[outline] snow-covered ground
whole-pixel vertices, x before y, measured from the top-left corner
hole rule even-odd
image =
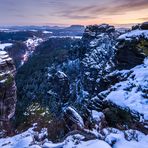
[[[85,137],[79,134],[68,136],[63,142],[59,143],[54,143],[45,138],[43,141],[36,141],[36,138],[35,138],[38,134],[38,139],[42,139],[43,137],[47,136],[47,129],[45,128],[42,129],[40,133],[34,131],[33,128],[31,128],[26,131],[20,134],[16,135],[12,137],[2,138],[0,140],[0,147],[3,148],[112,148],[147,148],[148,142],[148,136],[138,131],[134,130],[121,131],[117,129],[111,128],[107,128],[103,129],[104,137],[101,141],[101,139],[97,139],[85,141]]]
[[[13,45],[12,43],[4,43],[0,44],[0,49],[3,50],[7,47],[9,47]]]
[[[11,137],[5,138],[1,138],[0,141],[0,147],[3,148],[23,148],[27,147],[25,148],[29,147],[29,146],[33,140],[32,133],[33,133],[32,129],[30,129],[25,132],[21,134]]]
[[[148,121],[148,102],[147,97],[148,97],[146,92],[148,91],[148,57],[146,60],[145,58],[144,64],[137,66],[134,68],[126,72],[131,72],[130,76],[127,79],[127,80],[120,82],[111,87],[112,88],[109,91],[109,93],[106,98],[106,100],[113,102],[115,104],[120,107],[130,109],[133,113],[137,112],[141,115],[141,119]],[[124,70],[120,72],[126,73]],[[114,91],[110,91],[111,90],[113,90]]]
[[[147,148],[148,144],[148,136],[147,136],[142,139],[138,141],[133,140],[129,141],[128,141],[124,139],[120,139],[113,147],[114,148]]]
[[[79,144],[77,144],[79,145],[75,147],[78,148],[111,148],[111,146],[102,140],[89,140],[91,141],[82,142]],[[65,148],[67,148],[66,146]],[[68,148],[70,148],[69,146]]]
[[[123,131],[125,132],[115,129],[111,129],[110,128],[111,132],[107,132],[109,131],[106,129],[103,130],[106,131],[106,136],[105,140],[108,144],[112,145],[112,148],[147,148],[148,142],[148,136],[138,131],[134,130],[129,130]]]

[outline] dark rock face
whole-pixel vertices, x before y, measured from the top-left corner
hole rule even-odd
[[[66,74],[60,71],[57,72],[50,77],[50,80],[52,84],[52,88],[49,92],[48,91],[49,95],[53,96],[51,95],[55,95],[55,96],[61,103],[65,103],[68,102],[69,97],[70,93],[69,82],[69,80]]]
[[[115,30],[114,26],[111,26],[107,24],[103,24],[101,25],[91,25],[86,27],[83,37],[86,38],[94,38],[101,33],[110,33],[115,31]]]
[[[21,65],[21,61],[23,60],[23,55],[24,57],[27,48],[24,43],[20,42],[15,42],[17,43],[14,43],[12,47],[6,48],[6,50],[12,59],[13,59],[16,69]]]
[[[132,26],[132,30],[140,29],[140,24],[135,24],[137,25]]]
[[[148,22],[143,22],[145,23],[134,25],[136,26],[132,26],[132,30],[140,29],[141,30],[148,30]]]
[[[145,22],[141,24],[140,28],[143,30],[148,30],[148,22]]]
[[[1,129],[6,123],[4,122],[9,122],[9,121],[13,116],[15,112],[16,98],[16,86],[14,78],[16,70],[14,64],[12,60],[5,51],[0,51],[0,112],[0,121],[2,126]]]
[[[139,64],[142,64],[143,61],[145,56],[137,50],[139,49],[137,48],[136,47],[137,43],[133,42],[133,45],[131,42],[130,44],[125,41],[126,42],[119,42],[119,44],[115,47],[119,49],[117,52],[116,57],[117,61],[117,65],[118,69],[129,69]]]
[[[147,55],[148,49],[148,40],[145,35],[142,34],[141,30],[134,30],[136,31],[132,31],[128,33],[127,32],[127,37],[126,35],[122,36],[122,35],[119,37],[118,42],[116,46],[117,50],[115,57],[117,68],[121,70],[122,69],[128,69],[132,68],[137,65],[142,64],[142,63],[144,59]],[[134,36],[131,34],[137,31],[141,32],[140,33]]]

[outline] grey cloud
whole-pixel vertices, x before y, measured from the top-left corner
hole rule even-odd
[[[91,19],[96,18],[98,16],[107,15],[121,15],[128,12],[133,11],[137,11],[143,9],[148,9],[148,0],[123,0],[117,1],[119,0],[114,0],[113,3],[108,3],[108,5],[100,5],[96,3],[96,5],[86,6],[81,6],[80,8],[76,7],[71,7],[68,9],[60,11],[56,14],[58,15],[73,19],[84,19],[86,18]],[[97,16],[95,17],[93,16],[95,15]],[[85,15],[86,14],[88,15]],[[86,16],[88,17],[85,17]]]
[[[102,1],[96,0],[47,0],[1,0],[0,9],[1,24],[5,22],[3,20],[8,23],[10,18],[11,19],[15,22],[16,22],[22,18],[20,17],[24,18],[22,19],[25,23],[25,21],[29,23],[29,21],[33,22],[50,20],[51,22],[56,20],[60,21],[56,23],[64,22],[62,20],[64,17],[65,21],[77,20],[86,20],[88,19],[93,21],[93,19],[100,18],[104,18],[104,16],[110,18],[114,15],[122,15],[129,12],[134,11],[138,11],[144,9],[148,9],[148,0],[104,0]],[[146,20],[144,17],[148,15],[148,14],[144,14],[142,15],[144,16],[138,19],[141,20]]]
[[[62,17],[66,17],[70,19],[94,19],[98,17],[86,15],[79,15],[67,14],[68,15],[64,14],[66,15],[61,15]]]

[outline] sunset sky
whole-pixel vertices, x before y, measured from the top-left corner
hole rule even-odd
[[[140,23],[146,21],[148,21],[148,0],[0,0],[0,24],[1,26],[8,25],[63,25],[80,24],[84,25],[93,24],[108,23],[116,25],[127,24],[129,25],[133,23]]]

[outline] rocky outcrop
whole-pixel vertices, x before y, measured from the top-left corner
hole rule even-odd
[[[131,99],[133,94],[134,97],[137,92],[130,93],[131,89],[136,89],[141,95],[136,97],[144,96],[141,101],[144,102],[147,95],[145,92],[147,92],[146,82],[144,82],[142,87],[141,84],[135,88],[135,85],[138,85],[135,81],[131,83],[131,79],[135,80],[133,79],[136,77],[132,74],[135,69],[131,69],[132,68],[143,63],[144,59],[147,55],[147,31],[142,29],[134,30],[128,32],[121,35],[122,34],[113,28],[115,27],[108,25],[104,24],[100,25],[88,26],[85,31],[82,39],[82,43],[79,49],[80,55],[78,53],[80,62],[79,74],[76,78],[76,99],[75,106],[76,110],[72,110],[66,109],[64,113],[67,124],[71,130],[77,129],[81,129],[77,124],[76,119],[72,116],[78,114],[82,118],[84,123],[84,127],[88,129],[93,129],[96,125],[98,126],[97,131],[105,127],[110,126],[116,127],[119,129],[124,130],[130,128],[137,129],[142,131],[146,133],[147,132],[146,125],[147,127],[147,122],[140,113],[129,109],[129,107],[125,108],[120,107],[120,105],[112,102],[107,97],[111,92],[111,98],[122,104],[122,99],[126,99],[122,95],[122,93],[129,94],[128,98]],[[122,83],[128,86],[122,91],[112,96],[112,93],[114,93]],[[103,113],[100,120],[96,121],[95,114],[98,116]],[[145,77],[144,81],[148,81]],[[141,118],[144,122],[140,122]],[[79,111],[80,115],[76,112]],[[130,69],[132,70],[124,70],[126,69]],[[129,83],[132,85],[130,87]],[[140,87],[142,90],[141,92]],[[121,95],[120,97],[117,96]]]
[[[56,100],[60,100],[58,101],[63,104],[64,103],[68,102],[69,97],[70,95],[69,80],[67,76],[64,72],[60,71],[57,72],[49,76],[49,81],[50,81],[52,85],[50,90],[48,92],[49,95],[54,97],[58,99]]]
[[[133,30],[127,33],[122,35],[118,38],[118,42],[116,46],[117,51],[115,59],[116,59],[116,64],[118,69],[128,69],[132,68],[137,65],[142,64],[142,63],[144,59],[148,54],[148,32],[147,30],[135,29],[137,30]],[[143,25],[144,26],[147,24]]]
[[[83,71],[83,75],[82,82],[85,90],[92,94],[95,92],[98,92],[100,88],[96,87],[98,85],[99,79],[100,78],[101,78],[105,71],[106,71],[112,67],[109,65],[112,65],[111,60],[113,57],[115,53],[115,49],[114,47],[116,43],[116,41],[117,37],[121,34],[117,31],[116,31],[114,27],[107,24],[103,24],[101,25],[95,25],[86,27],[82,40],[84,47],[85,45],[86,52],[81,62],[81,66]]]
[[[2,126],[1,129],[4,125],[6,121],[7,123],[13,116],[15,112],[16,98],[16,86],[14,78],[16,70],[14,64],[12,60],[5,51],[0,51],[0,121]]]
[[[145,22],[141,24],[140,28],[143,30],[148,30],[148,22]]]
[[[120,129],[128,129],[129,128],[136,129],[146,133],[148,132],[147,126],[148,124],[147,113],[148,115],[147,108],[147,92],[148,86],[147,88],[148,76],[147,77],[148,69],[148,60],[146,57],[143,64],[137,66],[129,70],[115,71],[107,75],[103,78],[106,85],[106,90],[101,92],[95,97],[91,99],[91,102],[89,106],[90,109],[94,109],[100,111],[102,111],[105,115],[107,122],[110,126],[115,126]],[[125,128],[124,125],[128,126]]]
[[[132,27],[132,30],[140,29],[141,30],[148,30],[148,22],[145,22],[141,24],[138,24]]]
[[[145,112],[143,115],[134,109],[130,109],[128,102],[123,109],[120,105],[124,103],[124,99],[131,99],[136,97],[131,106],[133,106],[138,100],[142,99],[143,107],[147,104],[145,98],[147,98],[147,86],[146,88],[147,81],[146,77],[143,78],[144,82],[138,84],[134,81],[137,77],[132,73],[137,69],[137,73],[140,73],[135,66],[142,64],[145,58],[148,54],[148,32],[142,28],[130,31],[121,35],[119,32],[114,30],[112,26],[106,25],[102,25],[100,26],[96,25],[94,26],[90,26],[86,28],[83,38],[82,37],[83,44],[85,47],[85,53],[81,61],[81,79],[79,83],[81,83],[81,89],[83,89],[83,94],[87,92],[86,104],[83,104],[89,111],[96,110],[104,113],[107,121],[104,125],[114,126],[120,129],[127,129],[123,126],[125,125],[129,128],[137,129],[142,131],[146,133],[147,119],[143,119],[143,116],[147,116]],[[144,68],[141,74],[142,79],[142,73],[144,74],[148,69]],[[124,90],[122,91],[116,92],[116,88],[118,91],[118,87]],[[116,101],[116,103],[114,103],[108,99],[108,97]],[[134,91],[135,88],[140,95],[139,97]],[[124,89],[120,86],[121,84],[126,85]],[[85,111],[83,109],[83,114],[86,114],[86,108]],[[110,31],[108,31],[108,28],[112,28]],[[89,113],[88,115],[90,118],[91,116]],[[132,94],[130,91],[133,89]],[[125,94],[122,96],[123,91]],[[132,69],[130,70],[124,70],[126,69]],[[143,122],[140,120],[142,118]],[[146,67],[146,63],[144,66]],[[86,121],[84,118],[84,122]],[[142,26],[143,24],[139,25]],[[134,69],[131,68],[135,67]],[[141,104],[138,105],[141,106]]]
[[[83,35],[83,38],[87,38],[91,39],[92,38],[97,38],[95,37],[101,33],[110,33],[115,31],[115,30],[114,26],[111,26],[107,24],[103,24],[99,25],[93,25],[87,26]]]

